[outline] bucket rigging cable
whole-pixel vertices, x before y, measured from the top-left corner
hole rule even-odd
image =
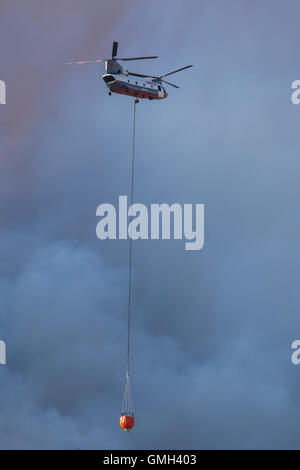
[[[131,224],[129,224],[129,260],[128,283],[128,317],[127,356],[127,362],[126,379],[120,423],[121,427],[128,432],[134,425],[134,415],[133,411],[130,381],[130,343],[131,315],[132,293],[132,249]],[[138,102],[137,98],[134,101],[133,124],[132,150],[131,173],[131,188],[130,205],[133,206],[134,196],[134,175],[135,153],[135,142],[136,120],[136,105]],[[130,222],[133,220],[131,215]]]
[[[129,376],[130,351],[130,337],[131,305],[131,297],[132,275],[132,242],[131,233],[129,233],[129,268],[128,291],[128,340],[127,363],[127,371]],[[135,153],[135,139],[136,117],[136,108],[137,100],[134,100],[133,128],[132,151],[131,179],[131,206],[133,205],[134,197],[134,175]],[[131,224],[130,229],[131,231]],[[132,216],[131,219],[132,221]]]

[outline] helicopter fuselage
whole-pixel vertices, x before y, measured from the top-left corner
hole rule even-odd
[[[162,84],[151,80],[150,78],[146,78],[134,77],[127,75],[125,71],[120,73],[105,73],[102,77],[106,84],[110,92],[131,96],[135,98],[155,100],[165,99],[168,95],[165,89]]]
[[[135,102],[139,102],[137,98],[155,100],[160,100],[165,98],[169,95],[161,82],[176,88],[180,88],[180,87],[166,80],[165,77],[186,69],[192,67],[192,64],[172,71],[163,75],[156,76],[124,71],[120,61],[125,62],[134,60],[155,59],[159,56],[128,57],[124,58],[118,57],[118,42],[114,41],[112,49],[111,58],[91,60],[84,60],[68,62],[65,64],[69,65],[80,64],[87,64],[103,62],[105,63],[105,72],[102,76],[109,90],[109,95],[113,93],[121,94],[133,97],[135,98]]]

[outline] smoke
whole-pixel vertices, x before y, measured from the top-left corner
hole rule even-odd
[[[297,199],[299,166],[298,109],[290,104],[290,83],[298,77],[294,49],[298,34],[296,1],[288,9],[280,2],[226,2],[189,2],[151,2],[151,6],[132,1],[125,6],[124,2],[54,2],[42,5],[32,0],[23,5],[19,2],[2,2],[0,37],[3,72],[0,77],[8,83],[7,105],[1,107],[1,193],[0,338],[6,340],[8,365],[0,368],[0,447],[4,448],[298,448],[299,384],[296,367],[290,363],[290,345],[297,335],[299,294],[296,280],[299,274]],[[135,201],[146,203],[205,203],[205,247],[199,252],[185,252],[182,241],[139,241],[133,243],[132,386],[136,426],[130,434],[123,433],[118,424],[125,381],[127,326],[128,243],[124,241],[97,241],[95,209],[102,202],[116,203],[120,194],[128,194],[130,186],[130,155],[132,132],[132,103],[123,96],[107,97],[100,67],[63,67],[64,61],[84,57],[106,57],[113,40],[120,40],[120,53],[127,55],[159,54],[159,60],[130,64],[131,70],[158,75],[191,63],[195,67],[172,77],[183,89],[170,91],[168,99],[159,103],[141,102],[137,109],[136,174]]]

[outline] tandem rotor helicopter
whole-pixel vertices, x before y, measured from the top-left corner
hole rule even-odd
[[[135,98],[137,103],[139,98],[153,100],[160,100],[166,98],[168,94],[163,85],[162,82],[179,89],[180,87],[163,79],[165,77],[191,67],[193,65],[189,65],[160,76],[154,76],[130,72],[124,69],[118,61],[126,61],[150,59],[154,59],[159,56],[134,57],[126,58],[117,58],[118,46],[118,42],[113,42],[112,51],[112,57],[108,59],[102,59],[82,61],[68,62],[65,65],[97,63],[105,61],[105,72],[102,76],[109,90],[108,94],[116,93],[130,96]],[[129,77],[135,77],[133,79]]]

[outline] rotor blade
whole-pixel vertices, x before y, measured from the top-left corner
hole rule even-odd
[[[136,73],[127,72],[128,74],[129,75],[139,77],[146,78],[150,76],[148,75],[147,75]]]
[[[178,72],[191,67],[194,65],[189,65],[184,67],[183,67],[179,69],[177,69],[171,72],[161,76],[161,78],[167,76]]]
[[[127,61],[136,60],[150,59],[154,59],[158,57],[159,56],[146,56],[144,57],[140,57],[124,58],[115,58],[115,60]]]
[[[112,58],[115,58],[116,54],[117,56],[118,46],[118,42],[113,41],[115,42],[113,42],[112,51]]]
[[[161,81],[176,88],[180,88],[180,87],[171,83],[167,81],[162,79]]]
[[[93,60],[83,61],[67,62],[66,65],[81,64],[97,63],[102,62],[108,59],[99,59],[97,60]]]

